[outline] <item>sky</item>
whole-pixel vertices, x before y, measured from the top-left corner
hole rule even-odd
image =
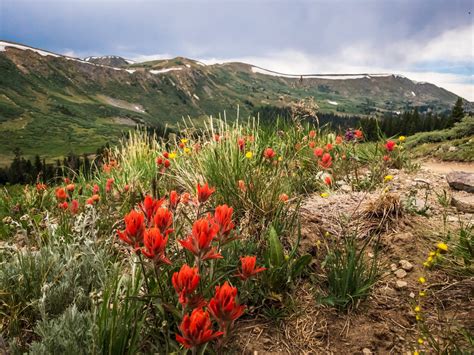
[[[60,53],[79,57],[114,54],[139,61],[180,56],[196,59],[209,63],[232,61],[242,61],[269,69],[291,74],[334,73],[394,73],[404,75],[413,80],[431,82],[474,102],[474,42],[473,1],[469,0],[276,0],[166,0],[0,0],[0,38]]]

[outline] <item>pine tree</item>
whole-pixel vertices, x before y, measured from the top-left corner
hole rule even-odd
[[[464,116],[465,112],[464,114],[463,99],[460,97],[459,96],[452,110],[451,115],[451,123],[453,124],[461,121]]]

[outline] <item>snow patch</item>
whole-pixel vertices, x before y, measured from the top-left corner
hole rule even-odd
[[[133,69],[125,69],[128,73],[132,74],[137,71]]]
[[[200,100],[198,96],[195,94],[193,94],[193,97],[198,100]]]
[[[190,64],[186,64],[187,69],[188,68],[191,68],[191,65]]]
[[[279,77],[291,78],[316,79],[338,80],[357,79],[367,78],[370,79],[376,77],[387,77],[392,75],[390,74],[326,74],[328,75],[322,74],[285,74],[276,72],[258,67],[251,67],[251,72]]]
[[[415,92],[411,91],[412,96],[416,97],[414,96],[416,96]]]
[[[178,71],[183,69],[180,67],[171,67],[173,68],[169,68],[157,70],[150,70],[149,72],[153,74],[159,74],[168,72],[173,71]]]
[[[336,105],[337,107],[338,103],[337,102],[329,100],[327,100],[328,103],[332,105]]]
[[[60,55],[46,51],[41,50],[30,47],[12,43],[8,42],[0,41],[0,51],[5,51],[6,46],[7,47],[11,47],[23,50],[30,50],[35,52],[43,56],[45,56],[61,57]]]
[[[144,111],[140,106],[135,105],[134,107],[135,109],[136,110],[140,112],[145,113],[145,109]]]

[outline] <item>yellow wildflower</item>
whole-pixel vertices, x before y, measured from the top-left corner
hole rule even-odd
[[[448,247],[447,244],[446,244],[442,242],[441,242],[437,244],[438,251],[439,249],[442,252],[446,252],[448,251]]]
[[[420,297],[422,297],[426,296],[426,292],[424,291],[420,291],[419,294]]]
[[[278,161],[280,161],[280,163],[283,159],[283,158],[281,155],[279,158],[278,156]]]
[[[418,314],[416,314],[416,320],[419,321],[422,319],[420,315]]]
[[[432,251],[433,252],[428,253],[430,254],[428,255],[432,257],[436,255],[436,253]]]
[[[404,136],[400,136],[399,139],[400,142],[404,142],[406,139],[406,137]]]
[[[189,154],[191,151],[192,150],[188,147],[185,147],[184,150],[185,153]]]
[[[418,304],[414,309],[415,312],[420,312],[421,310],[421,308]]]
[[[418,279],[419,283],[424,284],[426,281],[427,280],[423,277],[421,277]]]
[[[427,259],[427,262],[432,262],[433,261],[433,257],[431,256],[430,255]]]
[[[420,354],[416,349],[413,353],[413,355],[420,355]]]
[[[329,237],[330,235],[330,234],[327,230],[324,234],[325,237]]]
[[[247,159],[251,159],[253,157],[253,153],[250,151],[248,151],[245,155],[245,156]]]
[[[426,261],[423,263],[424,268],[425,267],[430,267],[430,263]]]
[[[180,141],[182,142],[180,143],[186,144],[188,141],[188,139],[184,138],[183,137]]]
[[[178,155],[174,152],[170,153],[169,154],[169,158],[171,159],[175,159],[177,156]]]
[[[420,345],[424,343],[424,341],[421,337],[420,339],[419,337],[418,342]]]
[[[393,175],[386,175],[384,178],[384,182],[388,182],[392,180],[393,180],[394,176],[393,178]]]
[[[319,195],[323,198],[325,198],[329,197],[329,193],[325,192],[324,192]]]

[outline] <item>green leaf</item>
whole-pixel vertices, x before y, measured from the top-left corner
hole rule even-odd
[[[292,274],[292,278],[294,278],[301,274],[301,273],[307,265],[308,266],[312,259],[312,257],[310,254],[306,254],[297,259],[293,265],[291,270]]]
[[[271,226],[268,234],[269,248],[268,253],[270,266],[274,267],[278,267],[282,266],[285,262],[284,252],[283,247],[279,238],[276,231],[273,226]]]

